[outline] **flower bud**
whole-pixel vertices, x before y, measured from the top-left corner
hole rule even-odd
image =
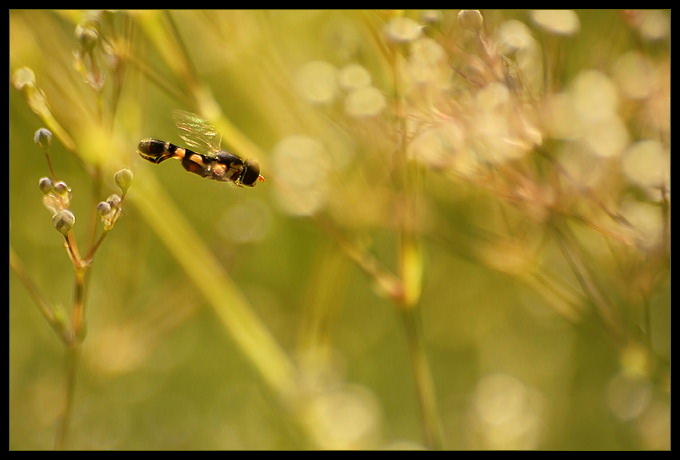
[[[46,149],[50,146],[52,138],[52,132],[45,128],[40,128],[35,132],[34,137],[34,141],[40,148]]]
[[[107,201],[109,205],[113,208],[117,208],[120,207],[120,204],[122,200],[120,196],[116,194],[112,194],[112,195],[108,197],[106,201]]]
[[[50,178],[46,177],[44,177],[39,180],[39,187],[42,192],[46,195],[53,191],[55,187],[53,182]]]
[[[99,214],[103,216],[104,216],[108,215],[111,211],[112,207],[111,206],[108,202],[104,201],[103,201],[99,203],[98,202],[97,208],[96,208]]]
[[[70,192],[71,190],[66,183],[62,181],[59,181],[54,184],[55,192],[60,195],[64,195]]]
[[[61,233],[65,235],[71,230],[75,223],[75,217],[73,213],[69,210],[65,209],[57,212],[52,218],[52,223],[55,228]]]
[[[133,178],[133,174],[131,170],[125,168],[120,170],[114,174],[114,181],[120,188],[123,194],[125,194],[131,185]]]
[[[63,181],[59,181],[54,184],[54,190],[55,194],[59,197],[60,201],[62,204],[61,208],[68,208],[72,194],[70,187]]]
[[[58,209],[66,209],[69,207],[70,201],[72,197],[72,193],[70,188],[64,181],[58,181],[54,184],[54,188],[50,194],[52,198],[51,203],[57,206]],[[46,195],[44,199],[48,196]]]

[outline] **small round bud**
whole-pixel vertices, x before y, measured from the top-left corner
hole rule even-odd
[[[67,233],[71,230],[75,223],[75,216],[71,211],[66,209],[57,212],[52,218],[52,223],[55,228],[61,233],[65,235]]]
[[[483,23],[483,18],[481,12],[478,10],[461,10],[458,15],[458,20],[463,28],[470,31],[475,32],[479,32]]]
[[[39,180],[39,187],[42,192],[46,195],[53,191],[55,187],[53,182],[50,178],[46,177],[44,177]]]
[[[45,128],[40,128],[35,132],[34,137],[34,141],[40,148],[46,149],[50,146],[52,138],[52,132]]]
[[[112,194],[112,195],[108,197],[106,201],[107,201],[110,206],[114,208],[118,208],[119,207],[122,200],[120,196],[116,194]]]
[[[111,211],[111,206],[108,202],[104,201],[103,201],[99,203],[98,202],[97,208],[96,208],[99,214],[103,216],[108,215]]]
[[[120,170],[114,174],[114,181],[120,188],[123,194],[125,194],[131,185],[133,178],[133,174],[131,170],[125,168]]]
[[[54,184],[54,190],[57,194],[61,196],[65,196],[71,192],[71,190],[66,183],[62,181],[59,181]]]

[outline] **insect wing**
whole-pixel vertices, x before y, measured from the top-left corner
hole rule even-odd
[[[197,115],[187,111],[179,110],[174,110],[172,115],[176,126],[179,131],[179,135],[189,147],[204,150],[209,154],[214,154],[214,152],[219,151],[221,138],[216,129],[208,122]]]

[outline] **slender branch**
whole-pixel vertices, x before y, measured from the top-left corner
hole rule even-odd
[[[595,194],[590,188],[579,183],[544,147],[537,147],[536,152],[538,153],[553,165],[557,171],[569,180],[577,189],[584,196],[589,199],[611,219],[615,222],[623,225],[629,228],[634,228],[631,224],[624,216],[619,213],[611,211]]]
[[[84,264],[90,265],[96,252],[103,242],[106,236],[109,232],[107,231],[103,231],[99,238],[93,245],[83,260]]]
[[[66,352],[66,394],[64,404],[64,408],[55,440],[55,450],[63,450],[65,447],[70,425],[73,410],[77,371],[80,357],[81,347],[80,343],[76,342],[67,347]]]
[[[394,274],[383,268],[372,254],[356,245],[348,239],[327,219],[320,215],[314,215],[313,218],[316,223],[333,238],[338,245],[349,258],[372,280],[383,295],[388,298],[394,301],[403,297],[403,289],[400,281]]]
[[[152,68],[145,63],[142,59],[138,59],[133,55],[127,56],[127,61],[129,64],[152,82],[162,91],[173,100],[180,101],[180,105],[188,105],[190,102],[186,95],[179,91]]]
[[[422,267],[420,249],[414,230],[415,223],[417,186],[416,182],[417,176],[409,166],[408,151],[408,137],[402,76],[399,61],[400,54],[393,48],[388,56],[393,73],[396,120],[395,140],[397,148],[395,165],[397,169],[398,196],[401,206],[398,243],[398,273],[402,288],[402,296],[395,300],[403,320],[407,339],[411,364],[419,403],[424,442],[428,448],[438,450],[442,448],[442,440],[436,400],[436,394],[426,351],[423,332],[420,323],[420,313],[419,303],[421,291]]]
[[[101,194],[103,184],[102,177],[102,172],[101,168],[97,165],[93,166],[92,175],[93,182],[92,193],[92,208],[96,207],[96,203],[98,202],[98,198]],[[96,213],[92,213],[90,222],[89,231],[89,235],[90,245],[93,245],[95,241],[96,235],[97,224],[99,220],[99,215]]]
[[[579,252],[577,244],[568,228],[561,230],[555,225],[553,225],[559,247],[565,258],[569,264],[583,291],[595,308],[594,311],[605,329],[617,345],[622,345],[624,342],[624,335],[614,313],[613,307],[605,297],[597,286],[589,269],[579,256]]]
[[[75,342],[81,343],[85,336],[85,319],[84,321],[85,309],[86,278],[88,267],[83,267],[85,268],[76,269],[75,274],[75,289],[73,305],[72,320],[72,330]]]
[[[53,181],[56,181],[56,177],[51,160],[48,149],[45,149],[44,153],[45,155],[46,161],[50,172],[50,176]]]
[[[177,46],[178,53],[177,57],[183,64],[183,69],[186,71],[184,75],[190,87],[195,90],[199,86],[199,79],[197,70],[190,57],[190,54],[183,40],[176,23],[169,11],[165,10],[164,15],[170,27],[171,32]]]
[[[419,311],[415,309],[400,309],[401,317],[405,328],[408,345],[409,356],[416,385],[419,402],[424,440],[426,446],[434,450],[441,450],[443,447],[434,386],[430,367],[424,344],[424,336],[421,325]]]
[[[64,343],[68,343],[69,333],[63,323],[58,320],[54,313],[53,307],[45,298],[37,287],[32,281],[26,272],[18,256],[10,246],[10,266],[23,284],[44,318],[61,339]]]

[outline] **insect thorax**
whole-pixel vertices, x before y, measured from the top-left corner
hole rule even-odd
[[[236,181],[242,175],[244,167],[243,159],[227,151],[221,150],[215,154],[214,160],[210,166],[210,170],[212,175],[212,179],[220,181]]]

